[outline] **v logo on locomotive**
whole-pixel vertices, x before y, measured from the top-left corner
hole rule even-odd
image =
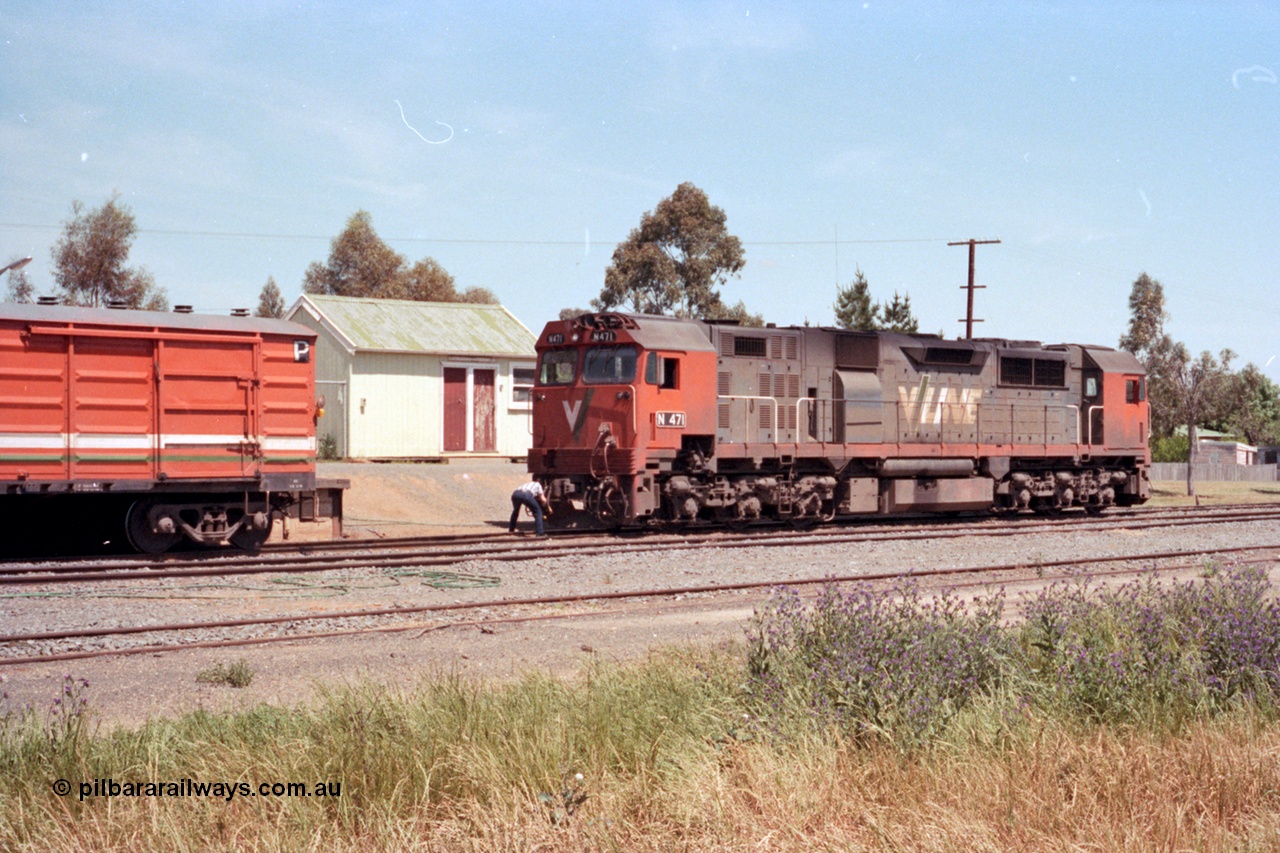
[[[578,415],[583,401],[580,398],[571,405],[568,400],[562,401],[566,417],[571,431],[577,433],[577,425]]]

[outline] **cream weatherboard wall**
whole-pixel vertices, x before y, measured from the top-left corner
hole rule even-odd
[[[388,459],[436,458],[453,455],[525,456],[531,443],[529,391],[534,364],[534,336],[501,306],[462,306],[452,303],[421,303],[351,299],[304,295],[289,312],[288,318],[314,329],[318,335],[316,350],[317,392],[326,398],[325,413],[316,427],[319,440],[331,434],[339,455],[351,458]],[[454,412],[454,428],[463,421],[469,431],[463,450],[445,451],[446,409],[445,370],[452,368],[454,377],[466,377],[467,410]],[[486,371],[492,371],[493,449],[476,446],[473,425],[484,413],[475,411],[473,376],[483,380]]]

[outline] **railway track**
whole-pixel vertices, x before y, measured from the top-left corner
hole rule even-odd
[[[226,577],[250,575],[315,573],[359,569],[446,569],[473,562],[508,563],[564,557],[586,557],[701,549],[711,547],[728,550],[768,547],[794,547],[970,537],[1013,537],[1046,532],[1080,533],[1107,530],[1148,530],[1160,528],[1280,520],[1280,504],[1245,504],[1226,507],[1141,510],[1083,518],[1054,518],[1032,517],[951,519],[943,522],[824,526],[802,531],[788,528],[767,527],[734,533],[719,530],[638,537],[601,534],[563,535],[540,540],[503,535],[436,537],[308,544],[293,551],[281,548],[255,555],[110,560],[91,566],[84,560],[48,561],[0,565],[0,586],[87,584],[124,581]]]
[[[601,590],[563,595],[445,603],[408,607],[369,608],[266,617],[6,634],[0,636],[0,645],[8,654],[0,657],[0,667],[29,663],[42,663],[118,655],[127,655],[290,642],[377,633],[473,626],[481,628],[499,624],[602,615],[600,608],[546,613],[546,608],[566,604],[580,605],[623,600],[667,599],[773,589],[780,586],[799,587],[855,582],[868,583],[894,581],[904,576],[902,572],[865,572],[855,574],[623,590]],[[1204,559],[1234,557],[1236,563],[1280,565],[1280,542],[1264,545],[1144,553],[1039,562],[1033,566],[1025,562],[910,571],[911,578],[947,588],[1053,582],[1067,577],[1097,579],[1151,572],[1174,573],[1202,568]],[[449,615],[479,610],[489,614],[511,612],[516,615],[438,623],[408,622],[322,630],[293,630],[276,634],[181,642],[153,642],[113,648],[38,654],[12,653],[28,644],[232,629],[331,624],[342,621]],[[518,614],[520,609],[541,609],[536,613]],[[1089,565],[1086,571],[1067,571]]]
[[[116,561],[103,570],[87,571],[82,563],[0,566],[0,597],[17,605],[59,595],[56,601],[24,606],[57,618],[26,620],[26,627],[0,636],[0,666],[108,655],[257,644],[392,631],[429,630],[464,624],[481,626],[531,620],[601,615],[601,605],[613,601],[634,609],[672,600],[747,594],[781,584],[805,586],[830,581],[884,581],[906,573],[939,585],[1040,583],[1083,566],[1094,576],[1193,569],[1208,559],[1276,562],[1280,538],[1271,534],[1280,506],[1255,504],[1233,507],[1144,511],[1073,520],[1023,518],[959,522],[943,525],[900,524],[822,528],[810,531],[773,530],[705,536],[575,537],[547,540],[515,540],[505,535],[478,543],[451,536],[432,545],[376,542],[362,552],[302,553],[273,552],[246,559],[135,561],[129,568]],[[504,584],[481,591],[447,593],[453,600],[442,601],[438,590],[414,602],[393,604],[404,590],[365,592],[361,606],[321,609],[291,605],[295,612],[257,612],[245,603],[266,598],[242,593],[231,606],[244,609],[236,615],[144,607],[145,619],[116,616],[89,624],[97,609],[86,601],[109,580],[121,582],[116,597],[163,595],[176,589],[172,579],[233,578],[242,574],[308,572],[323,578],[344,569],[369,577],[429,566],[458,569],[478,556],[494,562],[546,561],[525,572],[539,576],[559,566],[576,579],[562,594],[517,595],[518,576],[479,578]],[[1158,537],[1195,543],[1226,522],[1240,527],[1218,537],[1218,547],[1176,548],[1110,555],[1047,559],[1035,557],[949,568],[931,554],[963,546],[945,544],[955,540],[1026,536],[1053,543],[1060,534],[1166,531]],[[720,563],[755,562],[754,574],[730,581],[644,584],[652,576],[646,568],[626,576],[627,589],[608,577],[594,581],[578,566],[610,566],[621,560],[648,567],[651,560],[679,564],[710,547]],[[787,575],[772,568],[854,564],[851,555],[883,551],[888,547],[920,554],[925,568],[848,571]],[[1032,546],[999,545],[980,549],[1012,553]],[[764,548],[781,550],[776,564],[759,556]],[[1244,531],[1251,544],[1234,544]]]

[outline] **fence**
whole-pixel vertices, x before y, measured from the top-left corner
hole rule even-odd
[[[1198,464],[1194,465],[1194,480],[1199,481],[1253,482],[1272,482],[1280,480],[1280,465],[1256,465],[1248,466],[1229,464]],[[1152,463],[1149,473],[1150,479],[1164,481],[1185,481],[1187,477],[1187,463]]]

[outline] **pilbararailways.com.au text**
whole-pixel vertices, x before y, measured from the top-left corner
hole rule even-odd
[[[237,797],[341,797],[341,782],[321,781],[313,784],[300,782],[263,782],[255,786],[248,782],[201,782],[187,778],[175,781],[132,781],[118,782],[111,778],[79,782],[77,787],[80,801],[101,797],[169,797],[173,798],[196,797],[218,798],[230,802]],[[72,783],[64,779],[57,779],[52,784],[54,794],[65,796],[73,791]]]

